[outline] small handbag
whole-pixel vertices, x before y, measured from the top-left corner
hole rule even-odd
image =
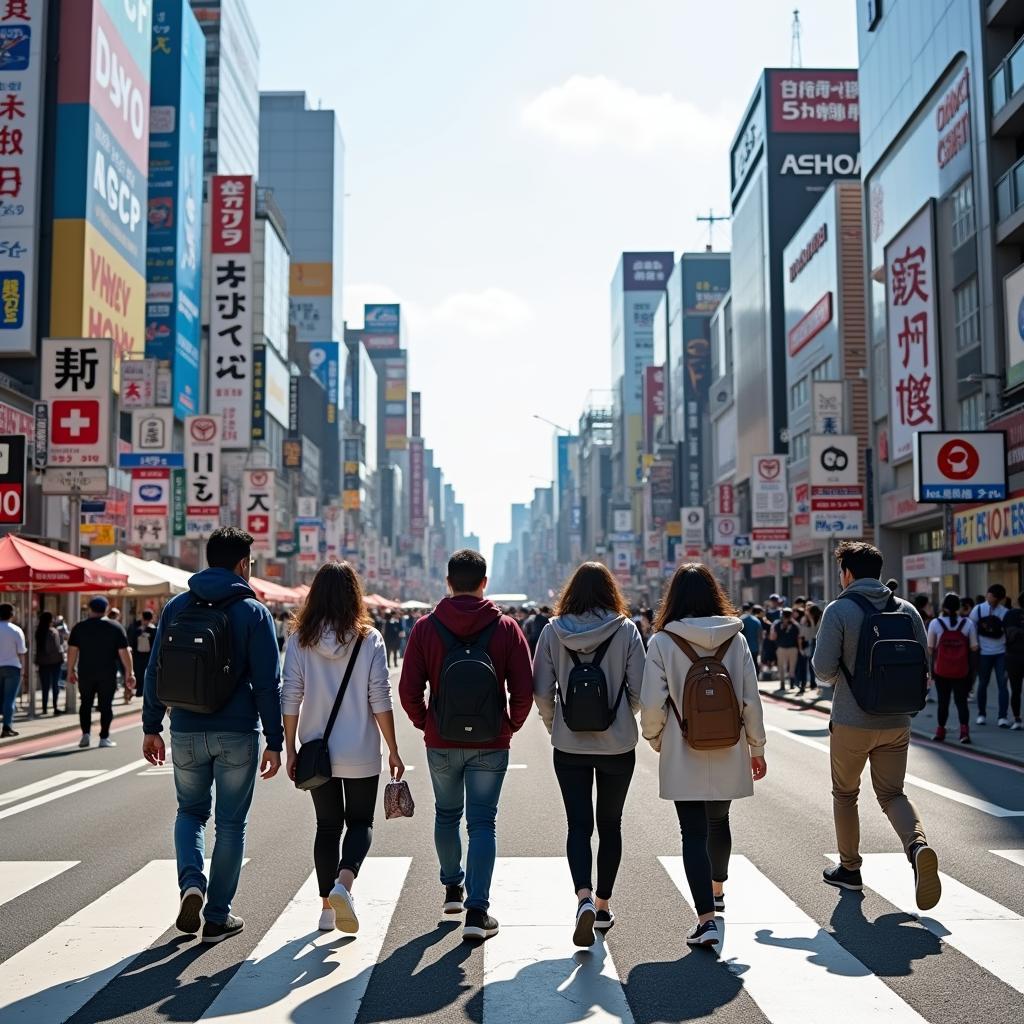
[[[356,640],[322,737],[309,740],[299,748],[296,759],[295,786],[301,790],[313,790],[332,779],[332,772],[328,741],[337,717],[361,648],[363,636],[358,636]]]
[[[392,779],[385,786],[383,800],[386,820],[398,817],[413,817],[415,808],[411,792],[405,780],[396,780]]]

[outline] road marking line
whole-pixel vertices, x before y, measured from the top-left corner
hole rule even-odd
[[[525,1017],[538,1021],[556,1020],[561,1024],[586,1021],[590,1024],[632,1024],[633,1018],[611,955],[601,938],[587,951],[572,946],[572,931],[577,903],[565,858],[499,858],[495,865],[491,896],[501,918],[501,930],[484,945],[483,1019],[489,1024],[521,1024]]]
[[[316,875],[312,873],[202,1017],[200,1021],[234,1024],[243,1019],[251,1023],[289,1021],[300,1008],[319,1020],[330,1020],[334,1024],[351,1024],[356,1018],[373,968],[376,963],[411,863],[411,857],[369,858],[363,863],[355,890],[361,931],[354,938],[337,931],[315,935],[321,908]]]
[[[18,805],[0,811],[0,820],[35,808],[56,799],[75,793],[134,771],[143,765],[149,763],[144,759],[140,759],[115,769],[102,772],[98,775],[85,779],[54,792],[45,793]]]
[[[68,770],[17,789],[0,794],[0,807],[48,790],[57,788],[77,779],[93,777],[103,774],[103,768],[93,770]]]
[[[1009,809],[979,798],[971,796],[908,773],[905,777],[906,784],[922,789],[995,817],[1004,818],[1024,817],[1024,810]],[[798,735],[778,726],[768,724],[765,727],[767,731],[785,736],[791,740],[826,753],[830,752],[829,745],[809,737]]]
[[[943,891],[940,903],[929,915],[917,910],[914,892],[913,873],[903,853],[863,854],[862,873],[869,888],[902,911],[917,918],[921,925],[991,974],[1019,992],[1024,992],[1024,918],[940,871]],[[830,854],[829,859],[838,863],[837,854]]]
[[[3,1007],[4,1024],[66,1021],[172,925],[179,906],[176,862],[168,860],[149,861],[142,869],[8,959],[0,965],[0,993],[15,1000]]]
[[[5,904],[36,887],[77,865],[80,861],[0,861],[0,905]]]
[[[744,988],[770,1021],[791,1024],[822,1021],[824,1007],[841,1008],[841,1019],[853,1021],[885,1020],[890,1024],[923,1024],[924,1019],[799,907],[744,856],[731,857],[727,891],[729,907],[719,954],[730,970],[742,978]],[[659,857],[660,862],[689,905],[693,907],[681,857]],[[724,920],[718,917],[720,930]]]
[[[989,852],[995,855],[1010,861],[1024,867],[1024,850],[990,850]]]

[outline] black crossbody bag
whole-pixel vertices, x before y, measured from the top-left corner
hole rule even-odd
[[[297,753],[295,779],[295,787],[301,790],[312,790],[329,781],[332,777],[331,763],[328,742],[360,651],[363,638],[358,636],[351,654],[338,692],[322,737],[310,740],[302,744]]]

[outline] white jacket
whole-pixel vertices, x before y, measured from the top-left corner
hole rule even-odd
[[[382,765],[382,738],[373,715],[393,709],[385,646],[380,633],[372,628],[364,640],[328,742],[333,774],[341,778],[364,778],[379,775]],[[354,645],[354,638],[339,641],[333,632],[327,632],[315,649],[299,646],[297,634],[290,635],[285,648],[282,695],[282,712],[286,715],[298,715],[297,744],[322,737]]]
[[[730,800],[753,795],[750,757],[763,755],[766,742],[762,708],[753,660],[742,635],[735,639],[724,656],[723,663],[730,675],[742,714],[743,726],[739,743],[731,748],[703,751],[693,749],[686,740],[668,703],[670,694],[678,710],[683,708],[683,685],[691,662],[668,636],[657,632],[650,641],[641,692],[641,724],[643,735],[659,753],[660,797],[667,800],[697,801]],[[700,654],[713,652],[730,637],[741,633],[742,622],[736,617],[715,616],[672,621],[665,629],[690,642]]]

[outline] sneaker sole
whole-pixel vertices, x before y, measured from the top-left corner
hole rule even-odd
[[[724,914],[725,910],[725,906],[724,902],[715,902],[715,912],[718,914]]]
[[[594,928],[595,932],[601,933],[605,933],[610,930],[616,922],[613,920],[609,922],[595,922]]]
[[[916,901],[918,909],[926,911],[935,907],[941,897],[941,882],[938,871],[938,859],[934,850],[929,847],[925,847],[919,851],[915,861],[916,869]]]
[[[714,946],[719,944],[720,940],[719,936],[704,935],[699,938],[693,938],[687,937],[686,941],[688,946],[695,947]]]
[[[211,936],[203,935],[201,941],[207,944],[216,944],[226,939],[241,933],[244,929],[244,925],[236,929],[231,930],[215,936]]]
[[[476,927],[467,927],[463,928],[463,940],[468,940],[481,941],[493,937],[498,934],[498,929],[488,929]]]
[[[203,903],[203,897],[197,894],[191,894],[183,899],[175,924],[178,931],[188,934],[196,934],[200,930],[202,923],[200,914]]]
[[[863,884],[859,884],[843,882],[826,878],[823,878],[823,881],[830,886],[850,891],[862,892],[864,888]]]
[[[443,913],[449,915],[457,915],[464,912],[464,904],[461,902],[446,902],[443,906]]]
[[[354,934],[358,932],[359,924],[357,917],[350,903],[340,896],[333,893],[328,896],[328,901],[336,916],[336,929],[347,934]]]
[[[595,933],[596,911],[588,910],[580,914],[577,920],[573,938],[574,945],[578,947],[589,947],[594,945],[595,939]]]

